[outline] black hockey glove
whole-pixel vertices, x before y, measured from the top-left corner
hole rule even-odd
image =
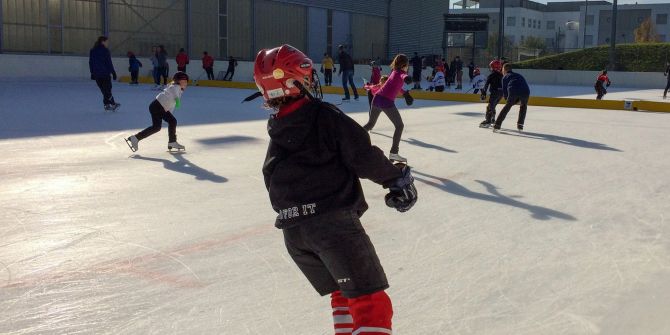
[[[403,96],[407,105],[407,106],[411,106],[413,104],[414,100],[414,98],[410,95],[409,91],[405,91],[403,94]]]
[[[403,165],[402,169],[403,176],[394,181],[394,182],[389,188],[390,192],[385,197],[385,202],[388,207],[394,208],[400,212],[405,212],[412,208],[418,198],[417,190],[414,185],[414,179],[412,175],[409,166]]]
[[[112,72],[112,78],[115,82],[117,80],[117,76],[116,72]]]
[[[609,87],[611,84],[611,82],[607,82],[606,87]]]
[[[411,84],[412,82],[412,78],[408,76],[407,75],[404,79],[404,83],[407,85]]]
[[[480,94],[480,99],[481,101],[485,101],[487,96],[485,92],[482,92],[481,96]]]

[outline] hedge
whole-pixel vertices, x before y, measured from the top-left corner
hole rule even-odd
[[[594,71],[605,69],[609,63],[609,46],[600,46],[591,48],[533,59],[515,63],[514,66],[518,68],[537,69],[591,70]],[[670,43],[646,43],[644,44],[625,44],[617,45],[615,49],[616,53],[616,70],[620,71],[639,72],[661,72],[665,70],[666,62],[670,60]]]

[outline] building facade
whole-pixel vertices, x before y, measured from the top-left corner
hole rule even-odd
[[[107,35],[110,39],[110,48],[117,57],[131,51],[139,55],[148,55],[153,45],[164,45],[172,56],[183,47],[194,57],[206,51],[218,58],[232,56],[250,61],[259,49],[289,43],[307,52],[310,57],[320,60],[325,52],[335,53],[339,44],[346,45],[356,59],[386,58],[388,52],[389,0],[355,1],[351,0],[104,0],[1,0],[0,13],[0,52],[86,55],[98,36]]]
[[[668,21],[670,14],[670,3],[664,4],[648,4],[618,5],[617,13],[616,43],[635,43],[634,30],[639,27],[642,22],[650,17],[658,36],[658,42],[670,42],[670,25]],[[611,27],[612,5],[599,5],[593,6],[589,3],[588,14],[583,6],[580,13],[580,22],[585,22],[585,33],[583,38],[583,42],[587,48],[598,45],[610,44],[611,36]]]

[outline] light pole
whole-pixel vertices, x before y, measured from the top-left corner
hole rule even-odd
[[[615,50],[616,40],[616,33],[617,11],[617,0],[614,0],[612,7],[612,16],[611,21],[612,21],[610,42],[609,65],[610,70],[616,70],[616,54]]]
[[[498,58],[501,59],[504,57],[504,20],[505,16],[504,9],[504,0],[500,0],[500,7],[499,22],[498,51]]]
[[[588,9],[588,0],[586,0],[585,5],[585,16],[584,20],[583,37],[583,50],[585,47],[585,40],[587,23]]]

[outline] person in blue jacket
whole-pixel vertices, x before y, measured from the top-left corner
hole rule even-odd
[[[503,67],[503,72],[504,76],[502,82],[503,95],[506,100],[506,104],[502,109],[495,123],[493,131],[499,130],[507,114],[513,105],[520,104],[520,109],[517,124],[517,128],[520,132],[523,128],[525,119],[530,92],[530,90],[526,81],[523,76],[512,71],[512,67],[510,63],[505,63]]]
[[[114,101],[112,94],[112,84],[111,79],[116,80],[117,76],[111,58],[110,50],[107,48],[108,42],[108,38],[105,36],[99,36],[89,54],[89,65],[91,76],[91,80],[95,80],[103,95],[103,103],[106,110],[115,110],[121,105]]]
[[[130,85],[138,85],[138,79],[139,69],[143,66],[141,62],[140,62],[132,51],[128,51],[127,55],[129,59],[129,70],[131,74],[131,80]]]

